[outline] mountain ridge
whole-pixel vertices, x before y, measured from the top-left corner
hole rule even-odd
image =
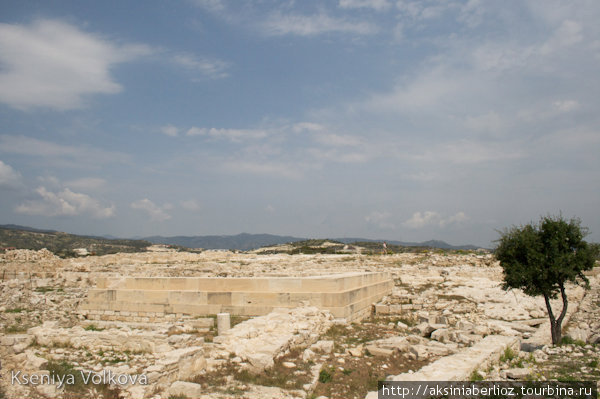
[[[308,238],[285,235],[240,233],[235,235],[192,235],[164,236],[158,235],[145,237],[125,238],[108,235],[99,236],[71,234],[49,229],[41,229],[13,224],[0,225],[0,229],[21,231],[52,235],[64,234],[89,239],[95,239],[113,241],[123,240],[132,241],[145,241],[156,244],[174,245],[189,248],[216,249],[226,249],[247,251],[264,247],[308,240]],[[396,245],[410,247],[427,247],[456,250],[474,250],[480,248],[473,245],[453,245],[441,240],[430,240],[422,242],[408,242],[385,239],[370,239],[359,237],[343,237],[341,238],[326,238],[329,240],[336,241],[346,244],[361,242],[386,242],[391,245]]]

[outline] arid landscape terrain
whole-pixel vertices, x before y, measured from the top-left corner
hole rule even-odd
[[[517,290],[504,291],[501,287],[502,269],[488,252],[425,250],[415,253],[374,254],[350,245],[333,254],[317,253],[331,244],[322,241],[311,254],[288,254],[285,245],[246,252],[217,251],[183,252],[156,245],[150,251],[62,259],[47,250],[8,250],[0,256],[0,355],[2,360],[1,397],[60,398],[98,397],[111,398],[363,398],[374,393],[380,380],[583,380],[600,381],[600,268],[588,273],[590,289],[569,285],[569,310],[564,327],[566,337],[562,346],[550,346],[550,330],[543,298],[532,298]],[[362,319],[344,320],[306,300],[301,306],[277,309],[257,317],[230,315],[230,329],[218,327],[216,314],[197,315],[181,313],[165,314],[85,310],[88,294],[100,281],[117,282],[126,277],[180,277],[259,278],[323,276],[351,272],[388,272],[394,287],[369,307]]]

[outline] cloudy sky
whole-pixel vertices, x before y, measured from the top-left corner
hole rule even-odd
[[[547,213],[579,218],[591,231],[590,241],[600,239],[600,1],[371,0],[287,1],[184,0],[173,2],[147,0],[143,3],[115,1],[2,1],[0,9],[0,224],[13,223],[77,233],[123,236],[266,233],[313,237],[355,236],[410,241],[441,239],[453,244],[493,245],[498,229],[539,219]]]

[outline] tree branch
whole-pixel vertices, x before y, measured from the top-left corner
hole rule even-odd
[[[563,302],[563,307],[560,315],[558,319],[559,326],[562,322],[566,314],[568,305],[568,301],[564,286],[561,282],[560,287],[561,295]]]
[[[555,319],[550,302],[549,295],[545,294],[544,293],[544,297],[550,320],[552,325],[554,325],[555,321]]]

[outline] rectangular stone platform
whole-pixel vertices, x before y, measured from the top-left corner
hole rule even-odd
[[[175,314],[195,316],[226,312],[236,315],[256,316],[266,314],[279,307],[290,308],[300,306],[306,302],[313,306],[328,310],[337,318],[352,320],[360,319],[370,312],[372,304],[391,292],[393,284],[389,273],[356,273],[303,277],[261,277],[239,278],[203,277],[129,277],[117,280],[98,279],[97,288],[89,290],[87,300],[81,305],[80,310],[93,318],[109,320],[122,320],[134,317],[148,319],[135,321],[148,321],[152,318]]]

